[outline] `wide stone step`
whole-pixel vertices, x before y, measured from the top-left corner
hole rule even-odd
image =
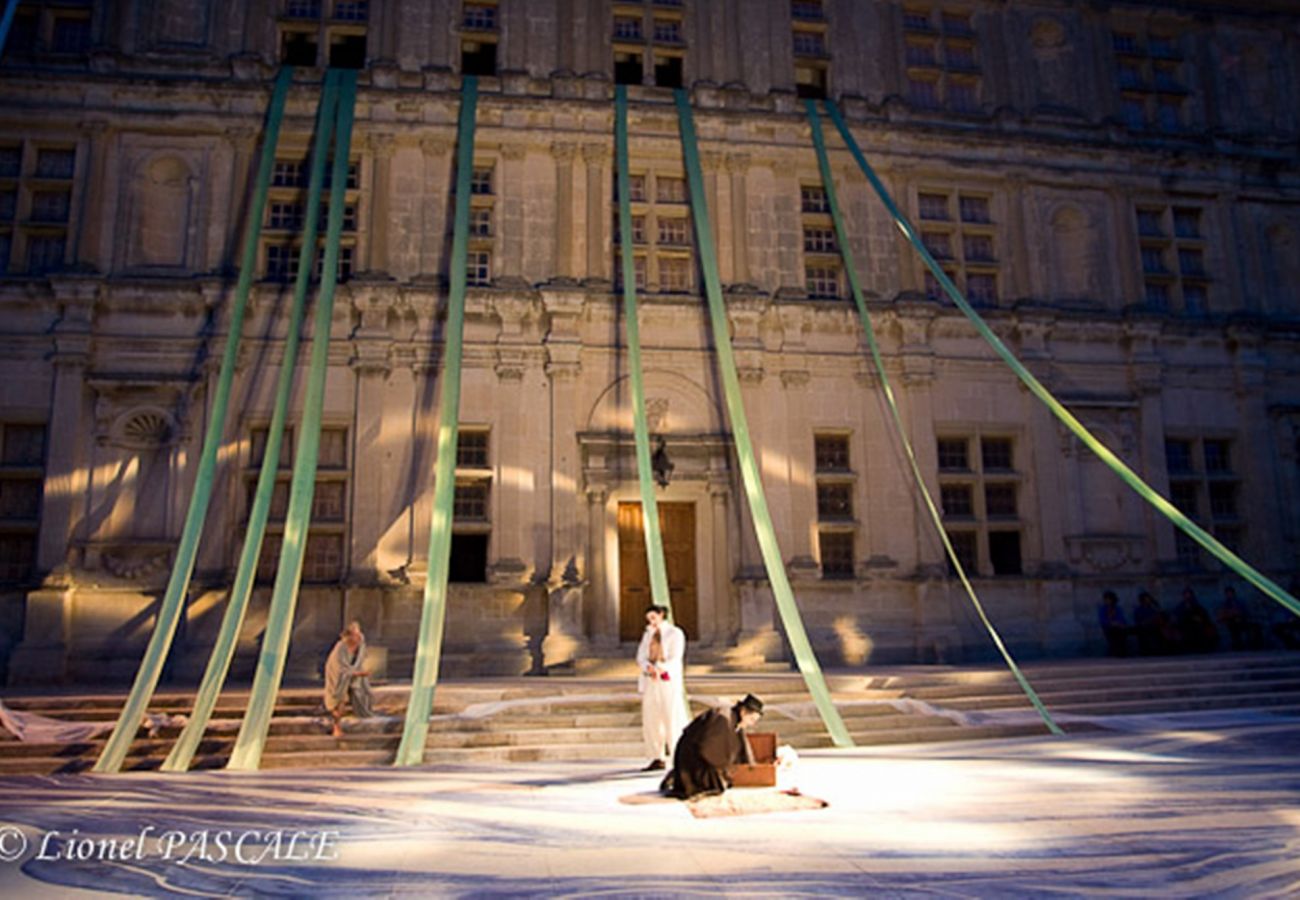
[[[1209,685],[1139,685],[1103,690],[1079,689],[1058,691],[1043,685],[1036,685],[1035,690],[1046,705],[1066,707],[1083,703],[1118,702],[1141,699],[1157,704],[1166,702],[1175,703],[1185,698],[1267,696],[1300,697],[1300,679],[1288,679],[1281,681],[1252,681],[1217,683]],[[936,704],[958,709],[997,708],[1025,703],[1024,693],[985,694],[935,698],[918,693],[916,697]]]
[[[1109,672],[1095,676],[1045,677],[1033,672],[1026,673],[1028,679],[1038,692],[1065,692],[1085,690],[1100,692],[1115,690],[1138,689],[1152,691],[1182,689],[1196,690],[1215,689],[1232,685],[1278,684],[1286,682],[1300,683],[1300,665],[1255,668],[1245,672],[1217,669],[1203,671],[1178,669],[1169,671],[1133,673]],[[1021,691],[1018,683],[1009,676],[993,681],[970,683],[929,684],[911,687],[907,691],[908,695],[919,699],[938,700],[954,697],[990,696]]]

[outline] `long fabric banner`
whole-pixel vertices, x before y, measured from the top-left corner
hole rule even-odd
[[[624,318],[628,347],[628,360],[632,397],[635,451],[640,495],[642,503],[644,530],[652,603],[668,608],[671,617],[671,605],[652,470],[646,411],[637,302],[630,192],[626,85],[616,85],[616,159],[619,202],[619,227],[621,239],[622,288],[624,307]]]
[[[794,657],[820,715],[835,746],[853,747],[853,741],[836,708],[805,630],[786,572],[768,507],[750,435],[733,354],[726,310],[723,302],[709,214],[705,198],[693,119],[687,93],[679,88],[675,96],[696,237],[704,276],[714,343],[743,483],[761,553],[777,607]]]
[[[272,92],[256,182],[227,335],[194,486],[173,568],[159,610],[157,620],[132,688],[113,731],[94,767],[94,772],[109,773],[120,770],[154,692],[175,633],[196,560],[198,546],[213,488],[218,454],[222,441],[249,295],[256,270],[258,246],[284,109],[293,74],[292,67],[283,67],[278,74]]]
[[[183,771],[188,768],[200,743],[228,673],[252,592],[278,474],[289,404],[292,394],[310,281],[314,268],[320,201],[324,179],[325,159],[321,158],[319,168],[313,167],[309,182],[297,271],[290,314],[285,336],[275,399],[254,496],[245,530],[244,541],[223,619],[188,721],[161,768],[165,771]],[[317,128],[331,130],[332,122],[319,120],[326,107],[322,101]],[[251,251],[256,262],[256,245]]]
[[[256,770],[259,766],[285,665],[307,543],[315,484],[336,284],[358,76],[354,70],[328,70],[322,102],[324,109],[314,151],[312,178],[316,177],[329,148],[329,112],[337,115],[331,174],[329,211],[320,290],[316,301],[310,362],[302,413],[297,430],[297,445],[284,533],[263,641],[248,707],[227,768],[234,770]]]
[[[1149,485],[1100,441],[1026,369],[967,301],[932,256],[909,221],[904,216],[864,156],[834,103],[826,100],[826,108],[851,153],[899,229],[912,245],[945,292],[973,324],[979,333],[1036,397],[1083,443],[1090,449],[1132,489],[1175,525],[1236,573],[1293,613],[1300,617],[1300,601],[1255,569],[1190,519]]]
[[[18,4],[18,0],[6,0],[5,7],[2,15],[0,15],[0,55],[2,55],[7,45],[8,36]]]
[[[942,517],[926,484],[904,424],[887,374],[862,292],[827,155],[822,128],[814,100],[805,101],[821,176],[850,289],[865,333],[873,362],[892,421],[922,499],[947,555],[982,623],[1022,689],[1051,732],[1057,734],[1063,733],[1016,663],[985,611],[943,526]]]
[[[434,498],[420,628],[410,694],[402,737],[393,765],[400,766],[419,765],[423,761],[440,661],[444,630],[454,506],[455,464],[457,456],[470,205],[478,79],[466,76],[463,82],[457,141],[456,186],[447,321],[444,336],[443,382],[441,387]]]

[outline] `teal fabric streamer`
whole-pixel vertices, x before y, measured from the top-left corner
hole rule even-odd
[[[668,608],[670,617],[672,612],[653,477],[647,420],[636,292],[630,197],[630,174],[628,170],[628,137],[626,85],[616,85],[616,159],[618,184],[624,314],[628,346],[628,360],[632,397],[635,448],[652,602]]]
[[[161,767],[162,771],[186,771],[201,741],[229,670],[252,592],[276,483],[289,405],[292,394],[311,275],[313,270],[324,167],[322,162],[320,181],[308,185],[309,205],[304,215],[303,238],[288,325],[285,336],[275,399],[260,471],[244,535],[244,541],[223,619],[188,721]],[[254,243],[251,266],[256,263],[256,247]]]
[[[307,543],[317,467],[332,319],[357,87],[357,73],[353,70],[328,70],[322,106],[335,109],[337,115],[326,240],[321,285],[315,308],[311,355],[282,546],[263,641],[247,711],[227,766],[230,770],[256,770],[259,766],[285,665]],[[323,164],[329,136],[327,127],[317,138],[318,157],[313,159],[313,178],[317,166]]]
[[[439,410],[439,430],[435,468],[435,488],[420,628],[417,640],[417,652],[402,738],[393,764],[397,766],[422,765],[443,643],[454,508],[455,468],[458,440],[470,205],[478,79],[467,75],[463,81],[457,142],[456,185],[447,321],[444,339],[443,378]]]
[[[679,89],[674,92],[691,200],[691,209],[705,282],[712,332],[739,464],[760,550],[779,613],[796,662],[826,728],[836,746],[852,747],[853,741],[836,708],[805,630],[785,569],[766,499],[745,413],[721,289],[710,218],[705,198],[691,109],[686,91]]]
[[[1300,617],[1300,601],[1255,569],[1189,518],[1142,479],[1099,440],[1024,367],[961,294],[924,245],[916,231],[900,210],[862,153],[835,104],[827,100],[826,108],[851,153],[899,229],[913,246],[945,292],[972,323],[980,334],[1036,397],[1083,443],[1090,449],[1133,490],[1176,526],[1240,576],[1293,613]]]
[[[822,128],[815,101],[805,100],[823,185],[827,198],[844,266],[854,301],[866,335],[870,352],[892,420],[916,484],[947,555],[980,619],[1022,690],[1051,732],[1058,735],[1063,733],[1016,663],[987,615],[943,526],[942,517],[924,480],[913,448],[906,431],[883,361],[860,285],[840,207],[826,150]]]
[[[272,91],[262,151],[226,341],[194,486],[176,556],[155,626],[124,708],[93,770],[99,773],[119,772],[152,698],[175,633],[196,560],[197,552],[214,484],[218,455],[223,437],[249,294],[256,271],[258,243],[273,167],[275,150],[294,69],[286,66],[279,71]]]

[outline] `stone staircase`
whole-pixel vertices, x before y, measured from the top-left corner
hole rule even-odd
[[[592,759],[639,760],[641,756],[639,700],[630,677],[577,676],[447,681],[439,685],[425,759],[428,764],[491,763]],[[1069,732],[1106,727],[1105,717],[1176,712],[1253,709],[1300,716],[1300,652],[1278,652],[1166,658],[1049,661],[1022,667],[1044,701]],[[1039,734],[1044,730],[1007,669],[990,665],[959,667],[897,667],[828,673],[828,681],[847,728],[858,745],[940,741]],[[263,768],[375,766],[391,764],[400,736],[407,688],[386,684],[376,689],[379,716],[367,721],[347,720],[343,738],[331,738],[317,687],[287,687],[278,699],[263,759]],[[760,727],[798,749],[831,745],[800,677],[792,672],[714,673],[687,670],[693,712],[752,692],[763,698],[768,710]],[[64,745],[21,742],[0,731],[0,774],[83,772],[94,764],[106,735]],[[115,722],[125,692],[14,691],[3,697],[9,709],[77,722]],[[248,691],[235,689],[223,694],[194,764],[197,769],[224,766],[237,732]],[[141,727],[124,768],[132,770],[156,769],[179,732],[180,724],[163,719],[152,733]],[[185,715],[193,696],[190,692],[162,691],[149,710],[164,717]]]

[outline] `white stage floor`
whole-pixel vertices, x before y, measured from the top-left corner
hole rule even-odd
[[[803,793],[830,801],[826,809],[698,819],[682,803],[648,800],[659,779],[636,771],[639,761],[519,764],[501,768],[383,769],[160,775],[12,777],[0,782],[0,896],[67,896],[84,890],[136,894],[330,896],[737,896],[1025,897],[1095,895],[1131,897],[1295,897],[1300,891],[1300,720],[1261,714],[1192,714],[1146,721],[1141,732],[807,752],[795,779]]]

